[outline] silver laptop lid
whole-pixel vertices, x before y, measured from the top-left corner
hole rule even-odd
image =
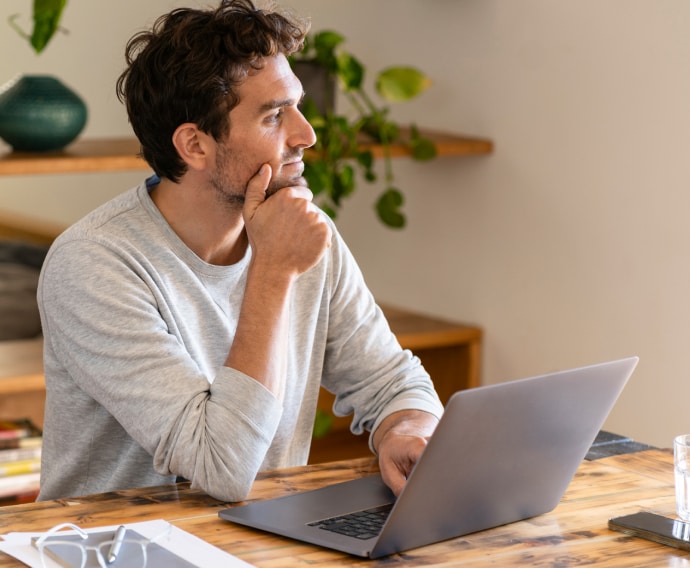
[[[550,511],[557,505],[637,364],[638,357],[626,359],[457,392],[448,402],[444,416],[409,480],[372,552],[372,556],[389,554],[404,547],[408,548],[520,520]],[[407,518],[416,518],[416,523],[407,523]]]

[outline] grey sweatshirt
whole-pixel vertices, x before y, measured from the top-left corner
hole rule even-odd
[[[151,200],[144,182],[89,214],[55,241],[43,265],[38,296],[45,342],[44,356],[47,396],[44,430],[40,500],[174,482],[176,475],[191,479],[192,485],[225,502],[245,499],[258,472],[307,463],[317,399],[321,385],[336,394],[335,413],[352,416],[352,432],[373,431],[386,416],[400,409],[415,408],[440,416],[442,408],[429,377],[416,357],[401,348],[364,282],[360,271],[336,229],[333,244],[319,263],[298,279],[292,298],[287,381],[283,403],[258,382],[236,370],[224,366],[238,320],[252,250],[233,266],[213,266],[201,260],[176,236]]]

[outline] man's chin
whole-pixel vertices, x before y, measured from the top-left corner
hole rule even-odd
[[[266,191],[266,196],[269,197],[275,193],[279,190],[286,187],[301,186],[307,187],[307,183],[306,179],[302,176],[298,176],[298,177],[286,179],[273,179],[269,185]]]

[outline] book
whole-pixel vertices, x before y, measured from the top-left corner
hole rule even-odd
[[[0,450],[8,449],[29,448],[42,447],[42,436],[29,436],[31,437],[19,438],[12,438],[4,439],[0,438]]]
[[[26,460],[37,458],[41,458],[42,448],[40,444],[33,447],[24,447],[16,448],[0,449],[0,465],[5,463]]]
[[[32,437],[39,436],[42,434],[39,428],[34,425],[29,419],[14,419],[10,420],[0,420],[0,440],[9,440]]]
[[[4,450],[10,449],[29,448],[36,448],[42,446],[42,431],[28,418],[6,420],[0,420],[0,453]],[[2,459],[0,457],[0,461],[7,461]]]
[[[41,462],[42,438],[42,431],[28,418],[21,418],[17,419],[0,419],[0,500],[4,503],[18,499],[29,499],[36,496],[39,490]]]
[[[20,474],[3,477],[0,477],[0,498],[5,498],[33,492],[38,490],[40,486],[40,472],[33,472],[29,473]]]
[[[19,494],[14,494],[7,497],[0,497],[0,507],[10,506],[15,505],[35,502],[38,496],[39,492],[39,488],[34,488],[27,492]]]
[[[10,462],[0,463],[0,478],[5,477],[18,475],[27,473],[40,472],[41,462],[40,458],[32,458],[30,459],[21,460]]]

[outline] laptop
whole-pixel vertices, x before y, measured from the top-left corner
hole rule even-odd
[[[218,513],[222,519],[361,557],[375,558],[521,520],[551,511],[557,505],[638,362],[637,356],[625,359],[498,384],[458,391],[449,399],[443,416],[397,500],[378,474],[295,494],[224,509]],[[364,528],[350,528],[346,521],[350,517],[363,519]],[[380,531],[372,526],[378,517],[384,517]]]

